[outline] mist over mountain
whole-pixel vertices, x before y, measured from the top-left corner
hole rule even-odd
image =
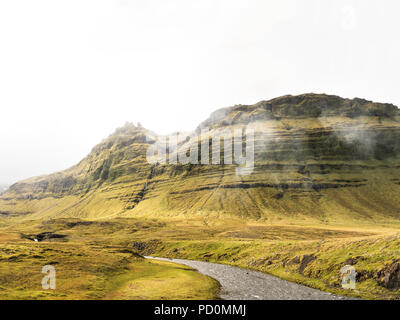
[[[371,102],[363,99],[346,99],[336,96],[320,94],[305,94],[297,96],[285,96],[251,105],[239,105],[218,110],[200,124],[194,132],[207,128],[212,134],[219,130],[243,129],[249,126],[254,129],[255,163],[253,172],[246,176],[237,175],[235,164],[208,165],[194,164],[151,164],[146,159],[146,152],[157,138],[156,134],[144,128],[128,123],[116,131],[92,149],[91,153],[78,164],[64,171],[45,176],[31,178],[14,184],[0,199],[0,211],[10,216],[22,216],[32,218],[76,217],[87,218],[137,216],[222,216],[226,215],[247,219],[278,221],[283,218],[297,220],[316,220],[329,223],[352,220],[395,220],[399,218],[400,203],[398,199],[400,188],[400,124],[399,109],[392,104]],[[180,144],[178,148],[188,148],[187,144]]]
[[[0,184],[0,193],[2,193],[6,191],[9,187],[9,185],[4,184]]]

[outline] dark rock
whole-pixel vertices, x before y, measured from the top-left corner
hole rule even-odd
[[[387,265],[377,273],[377,280],[379,284],[380,285],[386,288],[391,289],[395,289],[400,288],[400,260],[399,260]]]
[[[141,251],[145,250],[147,246],[147,243],[145,242],[135,242],[132,244],[132,248],[133,248],[140,252]]]
[[[266,265],[269,266],[267,265],[272,265],[273,263],[274,262],[266,258],[261,258],[256,260],[255,260],[249,263],[250,266],[258,267]]]
[[[370,279],[374,277],[374,273],[372,271],[362,270],[358,270],[356,274],[356,281],[359,282],[366,281],[364,280]]]
[[[300,261],[300,257],[296,256],[287,263],[289,266],[292,265],[300,264],[301,260]]]
[[[353,258],[348,258],[344,263],[344,265],[352,265],[356,264],[356,260]]]
[[[140,254],[147,255],[151,254],[154,250],[161,242],[162,241],[156,240],[151,240],[146,242],[138,241],[132,243],[132,248],[138,251]]]
[[[316,258],[314,255],[304,255],[301,260],[301,265],[300,263],[299,272],[301,274],[303,274],[304,270],[309,264],[310,263],[317,259]]]

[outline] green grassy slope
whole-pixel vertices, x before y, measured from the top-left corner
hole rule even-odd
[[[223,128],[232,130],[250,125],[255,129],[255,168],[252,174],[247,176],[237,176],[235,165],[159,165],[153,166],[146,161],[146,150],[153,141],[145,137],[155,136],[143,128],[128,124],[114,133],[93,149],[91,153],[77,165],[65,171],[47,176],[29,179],[16,184],[0,197],[0,212],[3,217],[15,216],[21,219],[64,217],[77,217],[90,219],[137,216],[156,217],[215,217],[228,216],[272,222],[293,221],[328,223],[394,221],[399,218],[400,164],[400,126],[398,110],[394,105],[373,103],[362,99],[349,100],[333,96],[309,94],[298,96],[287,96],[249,106],[242,105],[219,110],[199,126],[198,130],[207,127],[215,130]]]

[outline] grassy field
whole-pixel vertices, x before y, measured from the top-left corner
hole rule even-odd
[[[119,218],[111,220],[94,221],[74,219],[62,219],[16,222],[5,220],[0,224],[0,298],[6,299],[217,299],[219,286],[215,281],[188,268],[169,263],[144,260],[141,254],[216,262],[258,270],[329,292],[367,299],[399,299],[400,292],[396,283],[397,273],[389,275],[400,257],[399,225],[338,225],[334,226],[318,225],[283,224],[277,225],[236,220],[206,219],[202,218],[162,220],[150,219]],[[57,268],[57,291],[45,291],[41,289],[41,267],[48,264],[53,265]],[[341,288],[341,268],[349,264],[354,266],[358,274],[356,290],[345,290]],[[392,288],[385,281],[385,276],[395,284]],[[44,241],[36,242],[31,240],[42,236]]]
[[[82,236],[73,236],[83,228],[77,228],[75,232],[69,232],[67,238],[51,238],[38,242],[31,241],[30,232],[34,238],[39,233],[51,229],[41,225],[29,224],[14,226],[2,225],[0,233],[0,299],[131,299],[214,299],[218,297],[219,285],[216,281],[197,272],[190,268],[171,263],[146,260],[134,251],[117,244],[106,244],[106,237],[102,238],[105,242],[98,244],[90,239],[90,230]],[[44,265],[53,265],[56,269],[56,290],[43,290],[41,283],[44,276],[41,272]],[[100,222],[99,227],[108,231],[107,226],[115,227],[113,223],[103,225]]]

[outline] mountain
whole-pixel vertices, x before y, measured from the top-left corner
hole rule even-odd
[[[117,130],[93,149],[89,155],[78,164],[64,171],[45,176],[37,177],[16,183],[0,197],[0,211],[3,215],[33,218],[75,217],[86,218],[101,218],[129,216],[142,216],[151,217],[232,216],[244,219],[259,219],[274,222],[283,220],[304,221],[317,221],[325,223],[339,223],[351,221],[380,222],[398,220],[400,216],[400,143],[400,110],[392,104],[377,103],[361,99],[345,99],[335,96],[320,94],[305,94],[297,96],[285,96],[251,105],[239,105],[218,110],[196,128],[190,139],[179,141],[176,149],[169,149],[169,160],[176,154],[186,154],[188,147],[211,143],[209,139],[202,137],[198,141],[195,134],[200,135],[202,130],[209,129],[211,136],[223,136],[223,132],[232,132],[250,127],[254,134],[242,144],[246,147],[254,144],[254,168],[247,174],[238,174],[238,164],[176,164],[147,161],[146,154],[160,137],[146,129],[129,123]],[[207,157],[224,159],[226,152],[221,152],[217,155],[210,151]]]

